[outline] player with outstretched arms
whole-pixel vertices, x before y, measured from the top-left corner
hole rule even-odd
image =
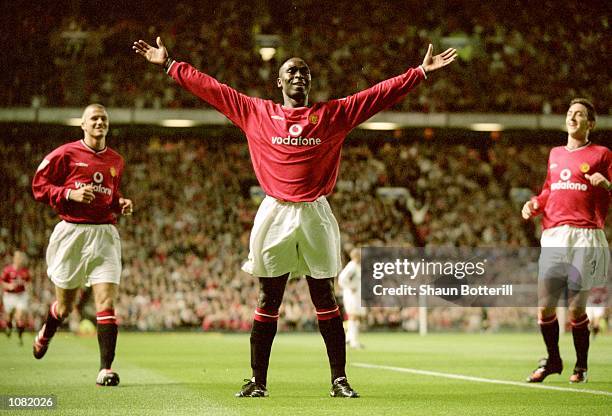
[[[341,270],[340,235],[338,225],[325,196],[333,192],[339,169],[341,148],[347,135],[351,130],[377,113],[400,101],[430,73],[451,63],[456,58],[456,50],[450,49],[433,57],[431,44],[421,65],[348,97],[323,103],[309,104],[309,93],[312,79],[310,69],[303,59],[295,57],[285,61],[279,69],[277,87],[282,90],[283,104],[244,95],[184,62],[173,61],[158,36],[156,48],[143,41],[134,42],[133,49],[150,62],[161,66],[177,83],[214,107],[245,132],[255,174],[266,195],[257,212],[250,238],[250,254],[242,269],[259,278],[259,296],[251,334],[251,358],[252,376],[236,395],[240,397],[267,397],[267,373],[271,347],[276,333],[280,307],[287,280],[290,276],[306,275],[311,297],[315,307],[320,331],[325,343],[331,369],[331,397],[359,397],[347,381],[345,370],[346,353],[345,336],[339,309],[334,295],[333,280]]]
[[[543,214],[541,243],[542,249],[539,264],[539,299],[538,320],[548,354],[528,378],[528,382],[541,382],[550,374],[561,374],[563,366],[559,351],[559,326],[556,315],[556,307],[559,299],[567,290],[568,298],[568,311],[577,359],[569,382],[578,383],[587,381],[589,338],[589,321],[585,309],[587,299],[592,288],[604,286],[607,281],[610,259],[608,244],[603,230],[610,203],[612,186],[612,153],[609,148],[592,143],[589,139],[589,134],[595,126],[596,115],[592,102],[582,98],[571,100],[566,116],[568,135],[567,145],[553,148],[550,153],[546,180],[541,193],[525,203],[522,210],[523,219],[528,219],[535,215]]]
[[[46,156],[39,166],[33,179],[32,188],[36,200],[50,205],[58,214],[61,220],[55,227],[50,238],[46,254],[48,276],[55,285],[56,300],[51,306],[46,320],[35,339],[33,347],[34,358],[40,359],[44,356],[58,327],[74,308],[79,288],[84,285],[92,287],[96,310],[98,340],[100,355],[100,369],[95,384],[102,386],[114,386],[119,384],[119,375],[111,369],[115,354],[118,329],[114,306],[121,274],[121,241],[115,225],[117,214],[131,215],[133,210],[132,200],[121,197],[120,186],[124,165],[123,157],[106,145],[106,136],[109,130],[109,119],[105,108],[99,104],[91,104],[83,111],[81,127],[84,133],[83,139],[62,145]]]

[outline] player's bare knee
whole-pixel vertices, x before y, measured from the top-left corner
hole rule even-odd
[[[93,289],[94,301],[97,313],[114,308],[114,301],[117,291],[117,284],[105,284],[97,284],[92,286]]]
[[[112,297],[108,296],[109,297],[104,297],[100,299],[96,299],[96,311],[99,312],[105,311],[110,309],[114,309],[114,301]]]
[[[269,293],[260,288],[258,300],[258,307],[262,309],[269,310],[278,310],[282,302],[282,293],[280,296],[276,293]]]
[[[323,279],[316,279],[311,277],[307,277],[307,280],[312,301],[316,309],[326,309],[334,307],[337,305],[334,293],[333,279],[329,278]]]
[[[540,320],[548,318],[554,316],[556,313],[556,308],[554,307],[539,307],[538,310],[538,316]]]
[[[583,318],[586,314],[586,308],[584,307],[569,307],[568,310],[568,318],[573,321],[580,319],[578,318]]]
[[[288,273],[287,275],[271,278],[260,278],[258,301],[258,307],[267,310],[279,310],[282,301],[288,277]]]

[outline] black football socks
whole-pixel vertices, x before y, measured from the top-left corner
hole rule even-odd
[[[97,325],[97,334],[100,352],[100,369],[110,369],[114,360],[118,331],[118,326],[116,322],[116,318],[114,309],[108,309],[104,311],[96,313]]]
[[[589,338],[590,334],[589,327],[589,320],[586,314],[571,322],[573,339],[577,359],[575,368],[587,369],[588,354],[589,346]]]
[[[330,366],[332,382],[340,377],[346,377],[345,369],[346,359],[346,342],[345,333],[337,304],[334,308],[324,309],[317,309],[317,314],[319,329],[325,343]]]
[[[256,384],[260,384],[266,387],[267,379],[267,374],[272,345],[277,331],[277,323],[279,316],[278,310],[269,310],[261,308],[256,308],[250,339],[251,351],[251,365]]]

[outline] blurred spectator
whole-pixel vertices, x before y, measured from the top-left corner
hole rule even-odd
[[[140,208],[128,222],[121,219],[118,227],[122,236],[124,265],[120,295],[116,307],[122,326],[142,330],[162,330],[186,327],[208,330],[248,330],[257,296],[255,280],[240,271],[241,262],[247,257],[249,230],[257,205],[250,197],[249,188],[256,183],[244,142],[194,139],[161,139],[154,137],[144,147],[118,141],[115,147],[125,156],[127,169],[124,193],[131,196]],[[548,146],[534,145],[524,146],[498,143],[486,149],[431,141],[397,142],[379,147],[372,142],[349,141],[346,146],[337,189],[330,197],[330,203],[337,214],[344,242],[358,245],[500,247],[514,248],[536,246],[536,227],[520,220],[520,204],[511,195],[538,190],[544,177]],[[23,139],[19,144],[8,138],[0,138],[3,177],[0,237],[0,265],[9,264],[12,251],[20,248],[28,253],[32,277],[31,327],[39,326],[53,294],[44,266],[44,252],[48,234],[56,220],[53,214],[34,203],[30,193],[31,178],[42,157],[59,142]],[[280,324],[280,329],[311,329],[315,327],[315,314],[302,279],[288,283]],[[416,329],[418,314],[415,308],[385,308],[372,310],[367,323],[370,328]],[[477,313],[465,308],[431,309],[430,328],[476,328]],[[515,325],[529,325],[533,310],[504,308],[502,313],[489,308],[489,321],[492,329]],[[405,187],[409,193],[409,199],[386,200],[377,195],[378,187]]]
[[[532,2],[503,0],[487,4],[450,1],[424,9],[420,1],[366,0],[338,0],[322,14],[321,4],[306,1],[300,4],[260,1],[256,6],[239,0],[211,1],[204,8],[200,2],[182,0],[172,4],[156,0],[149,2],[145,12],[119,2],[105,6],[105,13],[99,13],[94,2],[73,2],[73,7],[51,9],[44,4],[14,0],[3,11],[11,20],[0,29],[0,39],[19,54],[6,54],[0,58],[8,70],[1,73],[4,88],[0,92],[0,107],[29,106],[82,106],[91,102],[102,102],[109,107],[163,108],[202,107],[202,103],[189,94],[171,87],[172,80],[157,69],[132,59],[130,46],[133,39],[143,38],[151,43],[153,34],[162,34],[174,58],[190,62],[223,82],[251,95],[269,98],[280,97],[270,80],[275,77],[280,62],[291,56],[300,56],[311,64],[314,76],[313,97],[316,101],[348,95],[417,64],[413,59],[432,41],[440,51],[451,44],[460,46],[461,65],[455,65],[442,76],[434,77],[395,108],[404,111],[447,112],[500,112],[563,113],[571,97],[582,96],[592,98],[601,114],[610,114],[611,91],[609,79],[605,74],[609,27],[609,8],[605,2],[591,2],[587,8],[580,2],[569,2],[560,9],[554,0],[544,0],[534,7]],[[255,37],[259,34],[277,34],[283,42],[273,59],[265,63],[259,56]]]

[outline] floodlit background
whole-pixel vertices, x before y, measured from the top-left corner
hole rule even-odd
[[[28,329],[39,328],[54,294],[45,273],[44,252],[57,215],[31,198],[30,181],[43,156],[62,143],[82,137],[76,122],[86,104],[99,101],[109,109],[111,129],[107,143],[126,158],[122,192],[135,202],[134,216],[120,219],[124,267],[117,310],[121,331],[116,362],[124,384],[194,385],[196,393],[213,385],[225,401],[248,375],[248,336],[233,334],[249,332],[256,300],[256,280],[239,270],[248,252],[249,231],[261,196],[242,133],[211,108],[177,86],[165,73],[130,51],[133,40],[163,38],[173,58],[187,62],[246,94],[281,101],[275,82],[279,65],[290,56],[304,57],[313,74],[311,102],[346,96],[421,63],[429,42],[438,51],[457,46],[460,57],[452,66],[433,74],[399,104],[356,129],[346,141],[337,187],[329,199],[341,228],[345,259],[353,246],[538,247],[539,223],[522,221],[519,208],[544,182],[550,146],[565,144],[564,115],[571,97],[582,96],[593,100],[599,119],[592,140],[610,146],[612,88],[609,75],[610,6],[603,2],[511,1],[482,2],[364,1],[164,1],[132,2],[70,1],[54,3],[15,1],[4,6],[1,18],[0,93],[0,267],[9,264],[14,249],[27,251],[33,280]],[[393,389],[377,385],[385,370],[354,366],[357,362],[522,381],[545,351],[537,331],[535,308],[455,308],[442,308],[373,308],[363,323],[365,350],[349,353],[350,381],[366,400],[376,397],[369,414],[391,399],[387,414],[409,414],[412,400],[422,401],[421,414],[448,390],[435,384],[448,379],[412,373],[393,376]],[[27,393],[34,379],[42,379],[38,392],[63,383],[89,384],[92,364],[78,362],[63,369],[59,381],[43,375],[57,370],[55,361],[71,363],[71,346],[96,360],[94,340],[87,338],[71,340],[68,331],[79,332],[80,321],[93,315],[92,305],[85,302],[81,315],[75,314],[42,363],[34,362],[27,346],[19,350],[14,339],[0,339],[3,378],[0,391]],[[283,350],[299,339],[313,358],[307,363],[297,362],[281,377],[293,388],[275,387],[275,370],[293,354],[272,354],[270,373],[271,402],[280,393],[299,400],[301,368],[313,365],[325,375],[327,366],[316,330],[316,318],[304,280],[289,283],[283,304],[276,347]],[[532,392],[520,387],[487,384],[487,392],[518,397],[529,393],[539,408],[553,403],[563,410],[575,403],[592,403],[590,415],[610,408],[610,396],[548,391]],[[489,397],[474,380],[454,380],[461,385],[457,398],[430,410],[439,414],[486,414]],[[188,337],[190,359],[170,366],[204,368],[211,357],[222,364],[184,379],[184,372],[157,368],[168,360],[163,354],[147,359],[157,340],[183,342],[181,336]],[[611,345],[606,328],[591,347],[593,383],[587,388],[612,392]],[[535,413],[522,399],[513,407],[495,406],[495,414]],[[128,331],[186,331],[225,334],[199,338],[199,334],[124,334]],[[480,347],[492,354],[485,366],[461,364],[462,357],[477,361]],[[248,412],[231,401],[210,411],[220,414]],[[567,369],[573,364],[571,337],[565,336]],[[235,357],[223,354],[228,339],[239,344]],[[322,412],[329,403],[313,400],[304,408]],[[416,335],[425,318],[429,334],[424,338]],[[462,402],[463,395],[474,395],[475,408]],[[550,384],[566,387],[566,374]],[[281,406],[271,413],[299,414]],[[510,358],[495,356],[503,344]],[[420,382],[433,382],[431,391],[422,390]],[[95,412],[85,402],[78,411]],[[467,353],[453,345],[465,342]],[[609,218],[605,234],[612,236]]]

